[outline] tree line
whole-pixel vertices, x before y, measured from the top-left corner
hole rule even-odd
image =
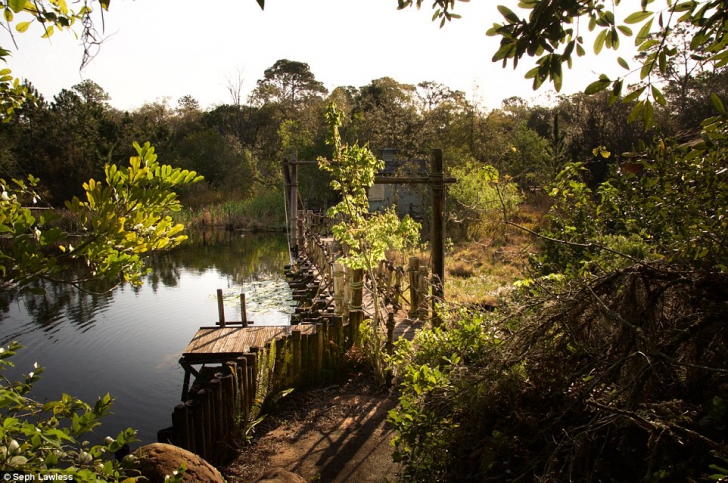
[[[346,142],[368,143],[374,154],[385,148],[395,148],[399,159],[428,159],[432,148],[442,148],[447,168],[466,173],[488,165],[511,177],[522,188],[547,185],[568,161],[585,162],[594,185],[607,178],[609,166],[619,162],[621,153],[632,150],[640,140],[648,140],[657,134],[679,136],[688,140],[711,111],[710,93],[727,93],[724,70],[693,72],[675,64],[664,74],[666,105],[656,112],[661,128],[646,131],[640,120],[630,124],[624,122],[633,106],[622,103],[607,105],[609,93],[561,95],[550,105],[532,105],[518,96],[504,100],[498,109],[485,109],[465,93],[432,81],[409,85],[385,76],[360,87],[340,86],[329,92],[304,62],[282,59],[266,70],[246,102],[239,91],[243,81],[228,83],[232,101],[203,110],[194,97],[156,100],[130,112],[114,109],[103,87],[88,79],[46,100],[27,80],[25,86],[37,100],[16,109],[14,122],[0,124],[0,166],[7,177],[21,177],[30,172],[40,179],[43,198],[56,206],[77,194],[88,177],[99,177],[106,164],[124,162],[132,152],[133,140],[149,141],[166,163],[203,174],[206,180],[181,195],[187,203],[211,203],[227,199],[246,199],[282,185],[280,162],[295,152],[301,160],[330,155],[325,139],[327,130],[323,112],[332,100],[343,112],[341,135]],[[327,205],[330,192],[319,172],[301,171],[301,190],[314,206]]]

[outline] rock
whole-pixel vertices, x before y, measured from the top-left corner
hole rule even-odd
[[[142,476],[146,477],[149,483],[163,483],[166,475],[172,475],[183,463],[187,468],[182,481],[188,483],[202,482],[217,483],[226,483],[219,471],[199,456],[176,446],[162,443],[153,443],[142,447],[133,453],[139,458],[137,468]]]
[[[304,478],[296,474],[281,468],[275,468],[268,471],[254,483],[307,483]]]

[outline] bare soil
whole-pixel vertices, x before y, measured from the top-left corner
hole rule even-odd
[[[241,447],[235,460],[221,471],[229,483],[253,482],[270,468],[281,467],[298,474],[308,481],[326,483],[353,482],[360,483],[395,481],[399,466],[392,461],[389,442],[394,434],[386,420],[388,411],[396,406],[396,396],[393,390],[376,384],[369,375],[359,373],[352,376],[344,383],[290,394],[258,425],[253,440]]]

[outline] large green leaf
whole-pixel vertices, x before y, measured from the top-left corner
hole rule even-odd
[[[15,13],[19,13],[24,7],[26,3],[26,0],[9,0],[8,5]]]

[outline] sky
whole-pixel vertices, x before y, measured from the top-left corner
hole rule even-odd
[[[397,11],[397,0],[268,0],[263,12],[255,0],[217,0],[211,3],[193,0],[114,0],[104,18],[104,42],[95,58],[83,71],[79,71],[82,54],[80,43],[70,32],[58,32],[48,40],[39,38],[42,32],[37,24],[23,34],[14,34],[16,48],[5,31],[0,31],[0,45],[13,52],[7,64],[15,76],[29,79],[47,99],[85,79],[93,80],[111,95],[111,105],[122,110],[131,110],[167,98],[173,107],[181,96],[192,95],[204,110],[232,101],[227,86],[239,78],[243,78],[242,91],[245,99],[266,70],[281,58],[307,63],[316,78],[330,90],[338,86],[361,87],[387,75],[402,83],[416,84],[423,81],[434,81],[466,93],[469,99],[488,109],[498,108],[504,98],[519,96],[530,102],[547,103],[554,90],[542,87],[537,93],[523,76],[533,63],[521,62],[516,70],[490,61],[499,44],[498,38],[485,36],[486,29],[502,19],[497,10],[497,4],[506,4],[518,12],[513,0],[473,0],[467,3],[456,2],[455,12],[463,16],[439,29],[439,22],[432,22],[431,1],[426,0],[419,11],[415,8]],[[578,59],[573,70],[565,71],[563,94],[569,94],[583,89],[603,71],[616,72],[614,58],[602,52],[598,58]]]

